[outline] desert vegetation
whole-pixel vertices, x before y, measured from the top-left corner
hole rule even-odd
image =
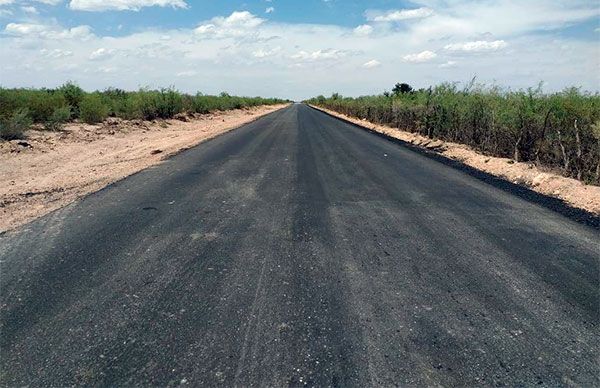
[[[64,123],[75,120],[91,124],[100,122],[109,117],[117,117],[125,119],[139,119],[150,120],[171,118],[182,112],[207,113],[218,110],[222,111],[262,105],[271,105],[284,102],[278,99],[255,97],[240,97],[222,93],[217,96],[199,93],[192,95],[182,93],[172,88],[165,88],[156,90],[142,89],[135,91],[126,91],[115,88],[109,88],[103,91],[87,92],[74,83],[68,82],[57,89],[0,88],[0,139],[10,140],[24,137],[24,132],[33,124],[39,124],[44,130],[58,131]]]
[[[459,88],[457,84],[444,84],[426,89],[413,90],[408,84],[396,84],[392,91],[377,95],[354,98],[343,97],[336,93],[328,98],[321,96],[311,99],[309,103],[372,122],[405,130],[429,137],[465,144],[485,154],[509,158],[561,170],[563,174],[596,185],[600,184],[600,95],[584,92],[576,88],[571,88],[555,93],[543,93],[541,86],[524,90],[514,91],[477,84],[473,81],[463,88]]]

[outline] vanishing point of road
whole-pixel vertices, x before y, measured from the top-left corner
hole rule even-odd
[[[599,231],[412,150],[298,103],[177,155],[23,227],[0,236],[0,385],[5,386],[131,385],[250,386],[347,386],[600,385],[599,305],[600,237]]]

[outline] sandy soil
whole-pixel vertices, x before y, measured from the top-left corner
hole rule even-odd
[[[385,126],[373,124],[367,121],[348,116],[326,109],[314,106],[315,108],[386,135],[395,138],[429,149],[477,169],[527,187],[539,193],[561,199],[574,207],[583,209],[600,216],[600,186],[586,185],[577,180],[565,177],[555,172],[534,165],[530,163],[516,163],[511,159],[487,156],[477,152],[465,145],[439,140],[433,140],[417,134]]]
[[[17,141],[0,141],[0,231],[11,229],[66,205],[85,195],[98,190],[109,184],[159,162],[173,154],[249,122],[261,116],[281,108],[286,105],[276,105],[202,115],[179,115],[177,119],[156,121],[125,121],[118,119],[109,119],[100,125],[69,124],[60,132],[27,131],[27,140]]]

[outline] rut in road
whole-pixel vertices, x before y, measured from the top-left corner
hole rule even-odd
[[[598,352],[600,240],[598,231],[498,189],[450,167],[298,103],[189,150],[160,165],[141,172],[0,238],[1,281],[0,358],[2,385],[283,385],[527,385],[599,385]]]

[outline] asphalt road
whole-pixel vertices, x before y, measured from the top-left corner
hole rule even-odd
[[[0,236],[1,282],[0,382],[2,386],[129,385],[323,386],[438,385],[599,385],[600,232],[476,179],[455,169],[303,105],[294,105],[185,152],[17,230]]]

